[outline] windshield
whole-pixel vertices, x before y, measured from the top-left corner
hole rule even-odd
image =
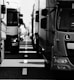
[[[18,26],[18,18],[17,20],[18,16],[17,11],[14,9],[8,9],[7,12],[7,26]]]
[[[74,9],[70,8],[60,8],[62,7],[58,8],[58,13],[57,24],[57,28],[58,30],[67,31],[74,31]]]

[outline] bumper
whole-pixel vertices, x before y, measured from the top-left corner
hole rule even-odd
[[[74,69],[70,67],[72,66],[60,64],[55,64],[50,68],[53,70],[72,70]]]
[[[66,63],[59,61],[60,62],[55,61],[54,57],[51,62],[51,69],[54,70],[74,70],[74,65],[72,64],[71,63],[67,57],[65,58],[61,58],[65,60],[66,58],[67,62]],[[60,58],[59,57],[59,59],[60,59]]]

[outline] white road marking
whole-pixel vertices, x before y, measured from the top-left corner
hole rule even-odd
[[[45,60],[43,59],[4,59],[0,66],[1,67],[45,67],[45,63],[44,65]],[[40,62],[42,62],[42,64],[38,64]],[[36,62],[34,63],[32,62]],[[36,63],[37,62],[37,65]]]
[[[37,51],[19,51],[19,53],[37,53]]]
[[[33,47],[28,47],[30,46],[24,47],[26,46],[20,46],[19,49],[33,49]]]
[[[27,68],[23,68],[22,71],[22,75],[27,75]]]
[[[24,54],[24,57],[28,57],[27,53],[25,56]]]

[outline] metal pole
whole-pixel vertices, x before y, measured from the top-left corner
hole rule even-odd
[[[33,38],[34,29],[33,31],[34,28],[34,11],[35,3],[33,6],[32,18],[32,40]]]
[[[40,21],[40,0],[38,0],[38,6],[39,14],[39,18],[38,29],[38,33],[39,35],[39,31]]]
[[[37,53],[39,53],[39,32],[40,20],[40,0],[38,0],[38,5],[39,17],[38,28],[38,33],[37,37],[38,35],[37,40],[37,44],[38,42],[37,47],[38,45],[37,49]]]

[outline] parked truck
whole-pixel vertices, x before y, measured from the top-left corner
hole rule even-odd
[[[49,64],[50,64],[50,68],[52,69],[65,70],[70,70],[74,69],[74,53],[73,55],[74,51],[74,34],[73,36],[74,32],[74,0],[37,0],[39,1],[35,3],[34,14],[35,15],[33,24],[34,24],[33,34],[34,36],[33,35],[34,44],[38,45],[39,45],[40,48],[41,46],[41,49],[38,49],[42,51],[42,54],[46,60],[46,63]],[[35,34],[39,35],[36,38]],[[36,42],[37,39],[38,43],[38,44]]]
[[[73,55],[74,51],[74,0],[57,0],[56,7],[56,17],[55,21],[56,19],[55,23],[56,25],[54,31],[55,32],[54,39],[54,45],[52,47],[52,60],[51,63],[52,61],[51,65],[52,64],[51,68],[52,67],[55,69],[67,70],[71,70],[74,69],[74,59],[73,61],[74,57],[74,53]]]
[[[18,54],[19,48],[19,35],[18,30],[20,26],[21,23],[20,22],[22,21],[20,17],[21,16],[19,8],[21,8],[17,6],[16,3],[10,2],[9,1],[6,5],[6,15],[5,20],[7,28],[6,33],[6,37],[7,37],[5,41],[5,53],[7,53]],[[13,5],[14,5],[14,6],[13,7]]]
[[[54,31],[51,31],[54,29],[55,25],[55,18],[54,20],[55,16],[55,11],[53,11],[55,7],[55,1],[53,0],[38,0],[35,2],[35,6],[33,7],[33,11],[32,16],[33,14],[33,20],[32,24],[33,28],[33,43],[35,48],[37,49],[38,53],[42,53],[43,56],[46,61],[46,64],[50,64],[51,59],[52,47],[54,40],[53,42],[54,36]]]

